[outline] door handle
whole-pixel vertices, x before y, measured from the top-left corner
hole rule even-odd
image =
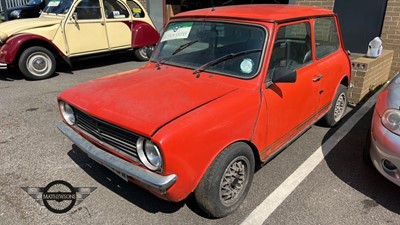
[[[316,82],[322,79],[324,77],[322,76],[324,75],[320,74],[318,75],[314,78],[312,79],[314,83],[315,82]]]

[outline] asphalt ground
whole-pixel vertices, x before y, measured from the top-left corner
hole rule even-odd
[[[58,76],[42,81],[27,81],[15,71],[0,71],[0,224],[142,224],[241,224],[273,193],[313,154],[322,146],[322,151],[326,151],[323,146],[330,138],[343,137],[314,168],[308,168],[310,172],[271,212],[265,220],[260,221],[264,224],[400,224],[400,188],[388,181],[363,162],[362,154],[372,115],[373,102],[365,109],[367,113],[358,120],[353,121],[353,116],[362,108],[362,104],[354,108],[350,108],[344,120],[335,128],[329,128],[316,124],[275,158],[256,172],[249,194],[238,210],[233,214],[221,219],[211,219],[195,206],[192,196],[179,203],[167,202],[159,199],[134,184],[127,183],[110,171],[90,159],[57,130],[56,124],[61,121],[57,106],[56,97],[62,91],[76,84],[99,77],[136,68],[144,64],[136,62],[129,53],[122,53],[117,55],[74,61],[72,71],[65,66],[57,70]],[[75,187],[97,187],[82,203],[63,214],[55,214],[40,205],[20,187],[43,187],[55,180],[66,180]],[[354,123],[347,134],[341,133],[342,127],[350,123]]]

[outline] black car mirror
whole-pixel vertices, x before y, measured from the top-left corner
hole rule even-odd
[[[284,68],[279,68],[281,69],[276,69],[273,73],[272,82],[275,83],[292,83],[296,82],[297,76],[297,72],[294,70],[292,70]]]

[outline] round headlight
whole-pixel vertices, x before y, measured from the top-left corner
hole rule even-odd
[[[68,104],[64,102],[60,101],[60,109],[63,117],[66,122],[70,125],[74,125],[76,121],[75,119],[75,115],[73,110],[71,106]]]
[[[394,109],[387,109],[383,114],[381,120],[382,124],[389,130],[394,133],[398,135],[400,135],[400,110]]]
[[[162,166],[162,158],[161,153],[157,146],[152,142],[143,138],[139,138],[137,142],[137,151],[140,161],[149,169],[154,171],[161,170]]]

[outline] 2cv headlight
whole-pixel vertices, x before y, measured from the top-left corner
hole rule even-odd
[[[71,125],[71,126],[75,124],[76,120],[74,111],[70,105],[60,100],[59,105],[63,119],[67,122],[67,124]]]
[[[138,139],[136,144],[137,150],[138,155],[141,162],[149,169],[153,171],[161,171],[163,162],[161,153],[158,147],[152,142],[151,141],[141,137],[141,138]]]

